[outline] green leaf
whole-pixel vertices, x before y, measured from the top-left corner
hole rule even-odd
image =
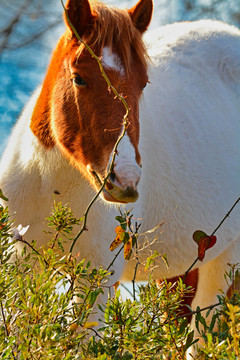
[[[212,332],[214,328],[216,321],[219,315],[217,313],[213,315],[212,318],[209,328],[209,331]]]
[[[167,254],[166,253],[162,255],[161,256],[161,257],[163,260],[167,268],[169,268],[169,262],[168,264]]]
[[[184,352],[192,345],[194,336],[194,331],[192,331],[188,334],[187,338],[184,348]]]
[[[160,254],[155,250],[153,254],[147,258],[147,262],[145,266],[145,270],[147,270],[154,262],[154,260],[157,256],[158,258]]]
[[[198,245],[200,241],[205,238],[209,236],[205,233],[205,232],[201,230],[198,230],[194,232],[192,238],[193,236],[193,239]]]
[[[115,219],[119,222],[121,227],[122,227],[123,230],[126,230],[127,228],[127,222],[125,216],[116,216]]]

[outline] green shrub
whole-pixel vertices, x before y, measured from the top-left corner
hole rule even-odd
[[[67,359],[96,359],[100,360],[115,359],[183,359],[187,349],[194,341],[194,335],[185,318],[179,315],[179,309],[183,295],[192,291],[180,280],[174,285],[165,281],[158,285],[149,275],[149,283],[133,288],[138,295],[135,300],[131,299],[122,300],[120,288],[111,289],[109,299],[106,305],[96,305],[97,298],[108,287],[107,283],[109,271],[103,268],[92,269],[89,262],[62,253],[63,245],[63,234],[71,237],[72,226],[80,223],[83,219],[75,219],[70,209],[66,205],[57,204],[49,219],[49,226],[52,233],[52,240],[45,249],[37,249],[35,243],[28,244],[19,230],[13,237],[12,226],[7,208],[0,207],[0,261],[1,265],[0,282],[0,349],[1,359]],[[197,324],[203,324],[201,332],[203,342],[199,350],[199,357],[206,359],[239,359],[240,335],[240,295],[232,289],[230,298],[219,294],[219,309],[209,309],[207,316],[215,312],[209,325],[201,313],[201,308],[195,312]],[[100,329],[94,329],[89,317],[96,310],[96,306],[101,310],[103,320],[99,322]],[[230,282],[239,276],[237,266],[232,266],[226,277]],[[22,254],[16,254],[14,244],[18,240],[25,244]],[[124,234],[123,238],[129,241],[129,237]],[[123,217],[118,217],[120,225]],[[152,258],[146,263],[151,264]]]

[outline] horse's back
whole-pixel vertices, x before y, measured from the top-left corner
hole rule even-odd
[[[191,239],[192,233],[199,228],[211,233],[238,197],[240,192],[240,92],[240,32],[235,28],[218,22],[206,21],[175,24],[163,27],[149,34],[152,63],[149,70],[150,82],[144,93],[144,97],[141,105],[140,120],[141,127],[140,146],[143,163],[143,172],[141,181],[142,193],[143,222],[148,228],[155,225],[165,219],[164,231],[160,238],[161,243],[158,247],[169,255],[169,260],[172,273],[180,273],[186,270],[187,265],[192,263],[196,256],[196,248]],[[207,253],[207,259],[212,259],[220,254],[230,243],[236,239],[240,231],[239,216],[235,212],[218,232],[219,241],[215,248]],[[159,266],[159,273],[164,272],[164,267]]]
[[[230,88],[232,88],[236,95],[240,96],[240,32],[236,27],[225,24],[221,22],[208,20],[200,20],[202,21],[177,23],[161,27],[152,31],[147,33],[146,39],[150,56],[155,67],[166,71],[171,68],[173,76],[178,72],[178,76],[181,77],[181,70],[187,68],[197,75],[201,75],[209,77],[219,76]],[[182,70],[183,78],[187,75]]]

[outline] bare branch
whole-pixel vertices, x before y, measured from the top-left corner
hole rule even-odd
[[[13,31],[13,30],[20,20],[21,16],[29,5],[30,5],[31,1],[32,0],[25,0],[24,4],[20,7],[19,11],[16,13],[14,17],[7,26],[6,28],[1,31],[5,36],[1,45],[0,46],[0,52],[1,54],[3,50],[7,48],[10,36]]]

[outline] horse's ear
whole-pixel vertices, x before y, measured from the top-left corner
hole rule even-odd
[[[141,33],[145,32],[151,20],[153,8],[153,4],[152,0],[140,0],[135,6],[128,10],[128,12],[132,19],[132,21],[135,26]]]
[[[68,16],[70,20],[70,21],[76,30],[79,36],[82,36],[86,30],[88,26],[92,21],[94,17],[91,11],[90,5],[88,1],[89,0],[67,0],[65,7]],[[66,14],[64,12],[64,18],[67,26],[69,30],[73,33],[73,30],[70,25],[67,18]]]

